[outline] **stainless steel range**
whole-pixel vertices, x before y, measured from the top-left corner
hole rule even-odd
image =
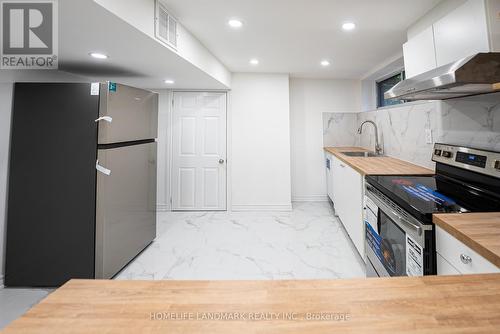
[[[432,222],[432,215],[436,213],[456,213],[500,211],[500,152],[496,152],[444,144],[436,144],[432,160],[436,162],[436,176],[366,176],[365,214],[367,265],[367,276],[419,276],[436,274],[436,254],[434,226]]]

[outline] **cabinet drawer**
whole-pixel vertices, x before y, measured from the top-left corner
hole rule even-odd
[[[438,253],[437,254],[437,275],[460,275],[461,273],[446,260]]]
[[[438,255],[442,256],[449,264],[458,270],[461,274],[488,273],[499,273],[500,269],[473,250],[444,230],[438,226],[436,226],[436,247]],[[462,256],[470,259],[469,264],[467,261],[463,261]]]

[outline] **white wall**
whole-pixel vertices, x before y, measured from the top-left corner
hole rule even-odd
[[[9,151],[11,109],[12,97],[12,84],[2,83],[0,85],[0,287],[2,287],[4,278],[5,248],[6,210],[7,176]]]
[[[331,80],[309,79],[299,79],[291,78],[290,83],[290,112],[291,148],[292,201],[306,201],[327,200],[323,145],[323,119],[322,114],[326,112],[335,112],[352,113],[359,112],[361,108],[361,82],[356,80]]]
[[[179,22],[178,29],[178,44],[176,53],[229,88],[231,84],[231,74],[223,64],[200,42],[187,30]],[[155,11],[155,0],[93,0],[98,4],[155,40],[155,27],[154,23]],[[175,12],[170,14],[175,16]]]
[[[230,94],[230,104],[228,116],[228,121],[230,125],[229,144],[230,155],[228,160],[231,176],[230,198],[232,210],[291,210],[290,147],[289,81],[288,75],[276,74],[234,74],[232,80],[232,90]]]

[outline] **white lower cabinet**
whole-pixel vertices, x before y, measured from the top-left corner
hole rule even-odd
[[[445,259],[438,253],[436,254],[437,258],[437,274],[440,275],[459,275],[462,274]]]
[[[436,226],[436,240],[437,262],[437,275],[464,274],[495,273],[500,273],[500,268],[490,262],[479,254],[444,230],[438,226]]]
[[[364,258],[365,248],[365,232],[363,220],[364,179],[362,174],[361,174],[334,156],[332,159],[333,165],[333,184],[334,204],[336,212],[344,226],[360,255]]]
[[[327,194],[331,201],[334,202],[333,185],[333,166],[332,158],[333,160],[333,155],[329,153],[325,153],[326,172],[327,192]]]
[[[332,156],[331,165],[332,180],[333,188],[332,190],[333,196],[332,202],[333,200],[336,215],[339,216],[342,209],[342,200],[341,191],[340,187],[342,183],[341,180],[341,161],[334,156]]]

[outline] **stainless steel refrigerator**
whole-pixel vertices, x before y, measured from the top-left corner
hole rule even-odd
[[[156,93],[110,82],[100,83],[16,83],[14,88],[9,175],[5,285],[10,286],[58,286],[72,278],[111,278],[153,241],[156,235],[156,150],[158,97]]]

